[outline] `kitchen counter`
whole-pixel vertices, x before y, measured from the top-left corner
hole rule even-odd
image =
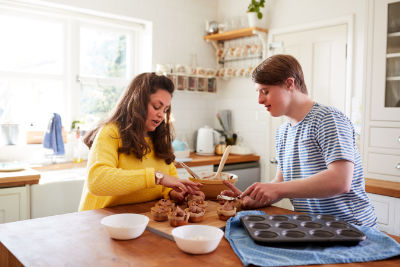
[[[9,187],[23,186],[29,184],[38,184],[40,177],[40,173],[36,170],[30,169],[26,169],[21,171],[3,172],[0,172],[0,188]]]
[[[195,153],[191,153],[189,157],[193,159],[192,160],[184,163],[190,167],[208,165],[218,165],[220,162],[222,155],[215,155],[207,156],[199,155]],[[235,163],[241,163],[246,162],[259,161],[260,157],[259,156],[254,154],[244,155],[230,154],[227,159],[226,164]],[[179,164],[175,163],[176,167],[180,168]]]
[[[241,262],[231,248],[228,241],[224,237],[215,251],[209,254],[201,255],[192,255],[182,252],[172,241],[146,230],[143,235],[135,239],[124,241],[118,241],[110,239],[106,231],[100,223],[101,218],[109,215],[128,212],[141,213],[147,212],[154,205],[154,201],[145,203],[120,206],[109,208],[67,214],[4,224],[0,225],[0,266],[116,266],[242,266]],[[363,263],[350,263],[345,266],[400,266],[400,256],[386,260]],[[261,209],[270,214],[282,214],[292,212],[287,210],[275,207]],[[341,264],[334,264],[328,266],[344,266]],[[393,237],[399,242],[400,237]]]

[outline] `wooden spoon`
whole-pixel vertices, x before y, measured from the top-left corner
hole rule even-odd
[[[217,180],[221,179],[221,173],[222,171],[229,154],[232,148],[231,144],[230,146],[229,144],[226,148],[220,161],[219,168],[218,166],[217,172],[213,178],[213,179]]]

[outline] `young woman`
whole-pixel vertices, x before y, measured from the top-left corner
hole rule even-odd
[[[343,113],[336,109],[316,103],[309,98],[306,87],[301,66],[294,57],[287,55],[274,55],[263,62],[252,72],[252,78],[259,93],[258,103],[264,105],[272,117],[285,116],[289,119],[276,132],[276,147],[278,163],[276,177],[269,183],[254,183],[242,193],[234,187],[227,183],[234,192],[227,194],[241,195],[245,206],[252,208],[268,205],[278,201],[283,198],[290,198],[295,211],[310,213],[335,215],[347,221],[359,225],[376,226],[376,217],[373,207],[365,191],[363,172],[361,158],[356,145],[354,128],[351,122]]]
[[[163,76],[159,76],[153,73],[144,73],[135,77],[120,99],[116,107],[109,118],[87,134],[83,140],[90,149],[87,167],[88,171],[81,199],[79,211],[100,208],[118,205],[150,201],[163,197],[181,201],[187,192],[195,194],[199,192],[199,184],[186,180],[176,179],[177,173],[173,162],[175,158],[171,144],[172,136],[170,125],[171,102],[174,86],[171,80]]]

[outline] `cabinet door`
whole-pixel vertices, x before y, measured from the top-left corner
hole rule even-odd
[[[380,230],[393,235],[399,235],[400,229],[396,225],[396,216],[399,215],[395,213],[400,211],[396,208],[396,203],[399,199],[380,195],[367,193],[374,207],[377,218],[378,226]]]
[[[30,218],[29,197],[29,185],[24,187],[19,187],[0,189],[0,223],[11,222],[21,220],[28,219]]]
[[[400,1],[388,0],[376,0],[374,5],[375,17],[374,15],[373,46],[372,76],[371,97],[371,119],[376,120],[399,121],[400,117]]]

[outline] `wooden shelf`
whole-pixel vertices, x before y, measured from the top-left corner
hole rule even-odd
[[[225,32],[216,34],[208,35],[204,36],[204,40],[208,40],[219,41],[235,39],[239,38],[252,36],[256,34],[254,33],[257,31],[261,32],[268,33],[268,30],[266,29],[261,28],[257,27],[253,27],[249,28],[246,28],[230,31]]]

